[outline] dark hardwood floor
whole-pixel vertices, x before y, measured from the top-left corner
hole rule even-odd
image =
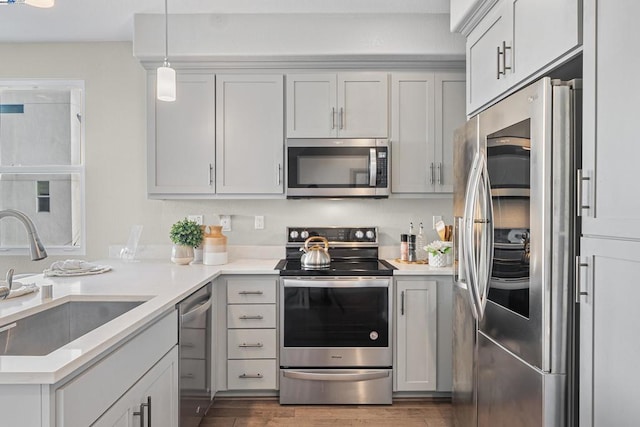
[[[216,399],[199,427],[233,427],[282,426],[293,427],[330,426],[413,427],[451,427],[451,402],[444,400],[400,400],[391,405],[280,405],[276,399],[263,399],[249,400],[229,399]]]

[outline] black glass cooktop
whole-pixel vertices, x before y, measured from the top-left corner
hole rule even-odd
[[[302,268],[300,260],[284,259],[277,264],[275,269],[280,271],[280,276],[378,276],[391,276],[395,267],[383,260],[332,260],[329,268],[315,269],[306,269]]]

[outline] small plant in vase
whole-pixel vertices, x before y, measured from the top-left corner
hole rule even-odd
[[[186,218],[173,224],[170,231],[170,238],[173,243],[171,258],[171,261],[177,264],[189,264],[194,258],[194,248],[198,246],[202,243],[203,237],[202,227],[194,221],[193,221]]]
[[[428,253],[429,261],[429,265],[436,267],[442,267],[447,265],[447,256],[450,252],[452,248],[450,242],[437,241],[433,241],[428,245],[423,248]]]

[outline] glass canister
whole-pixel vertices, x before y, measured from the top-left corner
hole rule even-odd
[[[227,237],[222,232],[222,226],[209,226],[209,233],[205,233],[203,244],[203,264],[208,265],[219,265],[228,263],[227,243]]]

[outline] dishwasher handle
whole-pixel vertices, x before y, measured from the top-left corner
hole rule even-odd
[[[211,308],[212,304],[212,298],[210,297],[205,301],[197,305],[192,309],[186,313],[181,315],[181,320],[182,324],[188,323],[195,319],[204,313]]]

